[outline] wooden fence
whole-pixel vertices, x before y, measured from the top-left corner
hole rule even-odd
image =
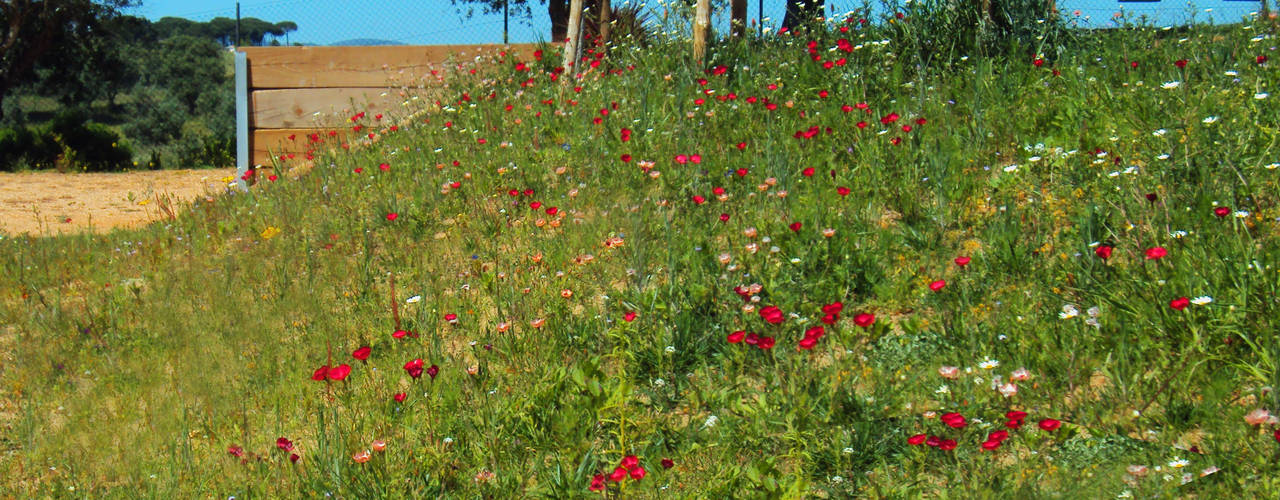
[[[439,70],[453,57],[460,61],[505,50],[530,54],[537,48],[532,45],[439,45],[434,46],[312,47],[241,47],[236,55],[237,111],[237,163],[242,175],[251,167],[273,164],[273,160],[300,158],[321,147],[331,147],[353,138],[355,134],[350,119],[353,114],[364,111],[368,117],[384,112],[389,118],[396,116],[405,98],[401,94],[402,89],[431,85],[436,81],[430,71]]]

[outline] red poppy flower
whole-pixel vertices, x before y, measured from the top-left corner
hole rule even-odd
[[[285,437],[281,437],[277,439],[276,444],[277,448],[283,451],[288,452],[293,450],[294,446],[292,442]]]
[[[1046,431],[1053,431],[1057,429],[1061,426],[1061,422],[1058,420],[1050,418],[1042,419],[1038,424],[1039,428]]]
[[[359,360],[364,361],[368,359],[371,353],[371,347],[367,346],[363,346],[352,353],[353,358]]]
[[[393,213],[389,213],[385,216],[388,221],[395,221],[398,217],[398,213],[392,212]]]
[[[815,174],[815,169],[812,167],[808,167],[803,170],[802,169],[802,174],[806,177],[811,177]]]
[[[838,314],[842,312],[843,308],[843,303],[838,301],[823,306],[821,310],[823,313],[830,314]]]
[[[397,402],[402,402],[407,398],[407,394],[402,392],[400,393],[396,393],[393,397],[393,399]]]
[[[660,463],[663,468],[665,469],[669,469],[673,467],[674,467],[674,461],[668,458],[663,458]]]
[[[929,287],[932,291],[937,292],[943,289],[946,285],[945,280],[936,280],[929,284]]]
[[[983,450],[992,451],[998,449],[1001,445],[1001,441],[993,441],[989,440],[983,442],[981,446]]]
[[[838,194],[843,197],[844,196],[848,195],[851,191],[848,187],[840,186],[836,188]]]
[[[755,333],[747,333],[744,339],[744,342],[749,345],[758,345],[760,337]]]
[[[907,441],[909,445],[916,446],[926,443],[927,437],[925,434],[917,434],[909,437]]]
[[[418,378],[422,375],[424,362],[419,358],[405,363],[403,367],[406,372],[414,379]]]
[[[800,222],[792,222],[788,227],[794,232],[798,232],[802,227],[802,223]]]
[[[1190,303],[1189,298],[1184,296],[1172,300],[1169,302],[1169,306],[1174,309],[1180,311],[1186,308]]]
[[[699,205],[704,204],[706,200],[704,196],[698,195],[693,195],[692,200],[695,204]]]
[[[426,367],[426,372],[430,378],[434,380],[438,374],[440,370],[438,366],[434,364],[427,368]]]
[[[730,343],[736,344],[742,342],[745,336],[746,336],[746,332],[742,331],[735,331],[727,335],[726,340]]]
[[[777,306],[766,306],[759,311],[759,315],[767,322],[771,324],[779,324],[783,322],[784,318],[784,313]]]
[[[958,266],[963,267],[967,266],[971,262],[971,258],[966,256],[961,256],[954,259],[954,261]]]
[[[1025,411],[1012,410],[1007,412],[1005,416],[1009,419],[1014,420],[1023,420],[1027,415]]]
[[[1107,245],[1101,245],[1096,248],[1094,252],[1096,256],[1105,260],[1110,258],[1113,252],[1114,247]]]
[[[1180,69],[1185,68],[1188,63],[1189,62],[1185,59],[1179,59],[1174,62],[1175,66]]]
[[[626,455],[620,462],[620,466],[629,469],[638,465],[639,463],[638,457],[634,455]]]
[[[721,215],[720,213],[719,220],[722,222],[728,222],[730,218],[730,215],[726,213],[722,213]]]
[[[627,322],[631,322],[635,320],[637,316],[637,312],[629,311],[624,314],[623,320]]]
[[[820,339],[825,335],[825,328],[821,326],[816,326],[806,330],[803,337],[807,338]]]
[[[243,448],[237,445],[232,445],[228,447],[228,453],[233,456],[239,458],[244,456]]]
[[[310,379],[317,381],[321,381],[325,380],[330,369],[328,365],[323,365],[314,371]]]
[[[1153,247],[1145,250],[1145,255],[1147,260],[1157,260],[1162,258],[1166,256],[1168,252],[1165,248],[1161,247]]]
[[[393,332],[392,337],[398,339],[403,338],[407,336],[409,336],[409,332],[406,330],[401,329]]]
[[[605,476],[601,474],[596,474],[592,479],[589,488],[592,491],[602,491],[605,487]]]
[[[1008,420],[1005,424],[1006,428],[1015,429],[1020,428],[1023,424],[1023,420]]]
[[[1227,207],[1216,207],[1213,211],[1216,216],[1221,218],[1226,216],[1230,213],[1230,209]]]
[[[958,413],[948,413],[943,415],[941,419],[944,424],[950,427],[958,429],[963,428],[967,426],[967,421],[963,416]]]
[[[861,327],[866,328],[870,327],[875,321],[875,315],[868,313],[860,313],[854,317],[854,322],[857,326]]]
[[[641,466],[638,465],[633,467],[629,468],[628,472],[630,477],[634,480],[639,480],[645,477],[647,471]]]
[[[350,374],[352,367],[347,364],[342,364],[329,370],[327,374],[328,378],[332,380],[339,381],[345,380],[345,378]]]
[[[774,347],[776,343],[775,339],[772,337],[764,337],[759,339],[757,346],[761,349],[766,350],[770,349]]]
[[[948,451],[955,449],[957,446],[957,442],[951,439],[947,439],[940,442],[938,446],[939,450]]]
[[[1008,438],[1009,434],[1007,430],[998,430],[990,433],[987,439],[989,441],[1003,441]]]
[[[1265,55],[1260,55],[1255,58],[1255,63],[1260,65],[1266,63],[1268,59],[1269,58]]]
[[[628,476],[628,472],[625,468],[621,467],[617,467],[609,476],[609,480],[615,482],[619,482],[623,480]]]

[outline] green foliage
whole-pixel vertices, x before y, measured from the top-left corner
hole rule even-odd
[[[66,153],[67,159],[71,164],[79,166],[89,171],[108,171],[123,170],[129,168],[132,162],[132,148],[119,134],[107,126],[90,121],[83,110],[71,109],[59,113],[50,124],[49,130]]]
[[[41,130],[35,130],[25,127],[14,127],[12,128],[0,128],[0,171],[9,171],[21,168],[51,168],[55,163],[57,158],[61,151],[53,137]]]

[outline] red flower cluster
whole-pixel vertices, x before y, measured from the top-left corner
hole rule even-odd
[[[627,455],[621,460],[619,465],[607,476],[603,474],[597,474],[593,477],[589,487],[590,491],[601,491],[605,489],[606,485],[606,476],[609,481],[616,482],[620,482],[629,477],[633,480],[638,480],[642,479],[647,475],[647,471],[643,466],[639,464],[639,459],[634,455]],[[670,460],[664,458],[663,463],[664,468],[670,468],[667,464]]]
[[[994,431],[988,434],[985,440],[980,444],[980,448],[985,451],[993,451],[1001,447],[1006,440],[1011,436],[1010,431],[1021,428],[1028,414],[1024,411],[1012,410],[1006,413],[1005,429]],[[957,446],[957,441],[952,439],[944,439],[938,436],[923,434],[917,434],[907,438],[907,443],[912,446],[927,445],[945,451],[953,449]],[[943,424],[953,429],[962,429],[968,426],[968,421],[962,414],[951,412],[942,415],[940,419]],[[1039,428],[1047,432],[1056,431],[1061,425],[1061,421],[1046,417],[1038,422]]]

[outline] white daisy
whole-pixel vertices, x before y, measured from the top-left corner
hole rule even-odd
[[[1160,86],[1164,89],[1170,90],[1178,88],[1182,83],[1178,81],[1170,81],[1163,84]]]
[[[1213,302],[1212,297],[1208,296],[1199,296],[1191,299],[1191,303],[1199,306],[1206,305]]]

